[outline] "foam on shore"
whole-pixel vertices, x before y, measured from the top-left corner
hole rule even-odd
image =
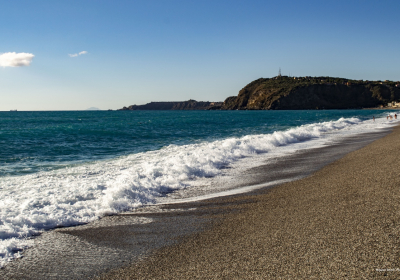
[[[206,279],[279,279],[399,279],[399,236],[400,228],[398,158],[398,151],[400,147],[400,127],[396,127],[393,132],[360,149],[352,152],[305,178],[247,196],[228,197],[196,204],[207,211],[205,217],[219,221],[206,230],[183,239],[179,244],[164,247],[154,252],[144,260],[108,272],[96,279],[191,279],[200,276]]]
[[[155,203],[167,194],[173,191],[188,188],[202,180],[206,181],[210,178],[222,175],[234,175],[242,172],[241,166],[251,167],[271,158],[287,155],[301,149],[321,146],[339,138],[361,133],[370,132],[393,126],[398,120],[388,121],[384,118],[377,118],[375,122],[371,120],[365,121],[355,118],[342,119],[338,120],[301,126],[284,131],[277,131],[271,134],[250,135],[241,137],[181,146],[171,145],[160,150],[143,153],[134,154],[116,159],[72,166],[49,172],[42,172],[24,176],[4,177],[0,179],[0,266],[20,255],[19,251],[31,245],[30,237],[47,230],[62,226],[72,226],[90,222],[104,216],[119,213],[138,207]],[[227,172],[227,166],[233,167]]]

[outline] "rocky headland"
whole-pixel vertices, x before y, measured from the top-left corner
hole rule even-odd
[[[128,107],[124,107],[119,110],[290,110],[313,109],[354,109],[399,106],[400,94],[400,82],[387,81],[374,81],[352,80],[343,78],[323,77],[298,77],[279,76],[271,78],[260,78],[250,83],[240,90],[238,95],[229,97],[223,102],[207,102],[192,100],[177,102],[153,102],[143,105],[132,105]]]
[[[224,102],[219,102],[197,101],[191,99],[187,101],[169,102],[152,102],[142,105],[132,105],[128,107],[124,107],[118,110],[211,110],[215,108],[219,110]]]
[[[273,78],[260,78],[250,83],[240,90],[238,96],[233,96],[226,99],[221,107],[224,110],[276,110],[305,109],[354,109],[387,106],[389,102],[400,100],[400,86],[399,82],[385,81],[374,81],[352,80],[340,78],[324,77],[296,77],[278,76]]]

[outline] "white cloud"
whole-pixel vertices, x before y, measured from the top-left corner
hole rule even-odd
[[[14,67],[29,66],[31,63],[34,56],[33,54],[29,53],[21,53],[10,52],[6,53],[0,54],[0,66],[3,67]]]
[[[73,54],[69,54],[70,57],[76,57],[80,55],[86,54],[89,52],[85,51],[81,51],[81,52]]]

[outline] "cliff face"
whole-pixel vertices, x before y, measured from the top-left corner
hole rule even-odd
[[[317,77],[313,78],[309,77],[296,78],[284,77],[277,77],[269,79],[259,79],[252,82],[245,87],[239,92],[238,96],[228,97],[224,102],[221,109],[226,110],[258,110],[281,109],[344,109],[370,107],[376,107],[380,105],[385,105],[389,102],[400,99],[400,89],[392,82],[369,82],[327,77]]]
[[[128,107],[124,107],[119,110],[209,110],[218,109],[222,106],[222,102],[207,102],[191,100],[186,101],[178,102],[153,102],[142,105],[132,105]]]

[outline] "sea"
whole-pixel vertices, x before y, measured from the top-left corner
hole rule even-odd
[[[331,145],[340,139],[387,129],[397,124],[398,120],[386,116],[400,113],[394,110],[296,110],[292,111],[70,111],[0,112],[0,268],[15,258],[21,257],[23,250],[33,245],[32,239],[44,232],[61,227],[76,226],[89,223],[108,215],[113,215],[146,206],[192,200],[244,191],[249,188],[245,174],[250,168],[286,157],[302,150]]]

